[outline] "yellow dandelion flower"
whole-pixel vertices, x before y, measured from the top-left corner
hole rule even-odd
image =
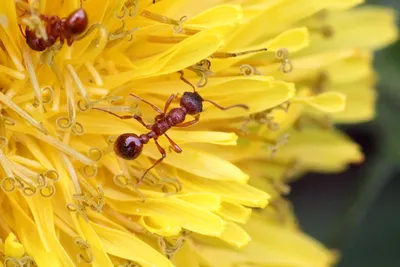
[[[352,123],[370,119],[374,114],[374,75],[371,64],[373,50],[384,46],[397,38],[393,12],[375,7],[354,8],[361,0],[198,1],[176,0],[71,0],[57,1],[35,0],[1,0],[0,5],[0,165],[2,173],[0,199],[0,250],[4,265],[33,266],[162,266],[330,266],[337,256],[302,233],[297,227],[289,205],[280,197],[289,190],[286,181],[308,170],[333,172],[343,170],[349,163],[362,161],[363,157],[358,147],[333,127],[334,122]]]

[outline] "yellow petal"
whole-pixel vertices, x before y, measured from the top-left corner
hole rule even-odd
[[[339,123],[357,123],[367,121],[371,119],[375,116],[375,112],[376,92],[374,88],[372,88],[371,82],[367,80],[368,81],[359,81],[354,83],[344,84],[341,86],[332,88],[332,90],[346,94],[347,102],[345,109],[341,112],[333,114],[335,121]]]
[[[246,245],[251,241],[251,237],[248,235],[246,231],[236,224],[232,222],[228,222],[226,225],[224,230],[220,238],[226,242],[240,248]]]
[[[191,190],[195,190],[201,192],[208,192],[213,193],[220,196],[230,202],[236,202],[246,206],[253,207],[264,207],[268,204],[269,195],[262,191],[248,185],[235,182],[231,182],[227,183],[223,181],[211,180],[204,179],[200,177],[184,172],[179,172],[179,177],[181,177],[181,182]]]
[[[173,264],[166,258],[149,245],[133,235],[93,223],[90,223],[97,233],[98,232],[102,242],[107,252],[112,255],[139,263],[143,266],[154,267],[162,266],[169,267],[173,267]]]
[[[151,215],[153,216],[145,216],[140,218],[139,222],[142,226],[146,228],[149,232],[154,233],[161,236],[176,236],[180,234],[182,230],[182,229],[179,225],[179,221],[168,218],[161,216],[157,216]]]
[[[42,241],[47,251],[51,251],[53,253],[64,263],[68,266],[68,265],[73,267],[74,263],[58,240],[54,227],[54,215],[50,200],[48,199],[44,199],[39,195],[26,199],[30,207]]]
[[[245,207],[237,203],[231,202],[222,202],[220,209],[216,213],[225,219],[243,224],[245,224],[249,218],[251,214],[251,209]]]
[[[25,250],[22,244],[17,241],[16,236],[12,233],[10,233],[7,237],[4,243],[4,253],[7,257],[20,258],[25,254]]]
[[[179,154],[175,153],[169,153],[167,157],[162,161],[165,163],[177,168],[202,177],[215,180],[228,181],[235,181],[244,183],[249,179],[248,175],[243,172],[233,164],[212,154],[194,149],[188,146],[181,146],[184,152]],[[154,159],[160,158],[160,154],[155,145],[150,145],[142,152],[146,155]]]
[[[320,111],[328,113],[333,113],[337,112],[342,111],[345,109],[346,101],[346,95],[341,93],[335,92],[326,92],[315,96],[302,99],[300,98],[295,100],[298,101],[303,101],[308,105]]]
[[[40,236],[38,232],[35,224],[21,208],[17,200],[17,199],[10,198],[10,202],[13,208],[13,214],[14,214],[16,231],[27,253],[33,257],[35,261],[38,266],[51,267],[59,267],[63,266],[58,257],[53,253],[45,249]]]
[[[213,194],[207,193],[188,193],[190,194],[186,194],[176,195],[175,197],[182,200],[190,203],[197,206],[210,211],[216,211],[220,209],[221,203],[221,198],[218,196]]]
[[[202,97],[205,99],[210,99],[222,106],[228,106],[238,104],[245,104],[249,106],[249,110],[248,111],[238,108],[222,111],[213,107],[205,102],[204,109],[204,113],[201,114],[201,120],[204,121],[214,119],[222,119],[239,117],[263,111],[287,101],[294,96],[295,92],[294,84],[277,81],[270,82],[248,81],[242,81],[244,82],[229,83],[225,84],[223,88],[229,88],[229,90],[224,89],[227,95],[216,95],[218,91],[218,86],[213,88],[213,92],[208,89],[202,90]],[[248,91],[245,95],[241,94],[235,94],[235,92],[244,90],[245,87]]]
[[[217,236],[222,232],[225,225],[225,222],[220,218],[211,212],[184,201],[173,198],[155,199],[147,198],[144,203],[132,202],[125,202],[113,200],[108,203],[117,211],[128,214],[146,216],[158,216],[172,219],[173,220],[178,223],[177,226],[199,233],[206,235]]]
[[[334,131],[330,131],[315,129],[303,129],[302,131],[298,132],[293,131],[287,144],[279,149],[275,157],[277,161],[289,162],[291,160],[298,159],[301,164],[305,169],[310,170],[324,172],[333,172],[342,171],[349,163],[358,163],[363,160],[363,156],[358,145],[354,143],[341,133]]]
[[[321,53],[329,51],[337,51],[354,48],[362,48],[379,49],[393,42],[397,39],[397,29],[394,22],[396,19],[393,10],[385,8],[365,6],[365,7],[350,10],[342,12],[332,13],[327,19],[326,24],[332,27],[334,34],[329,38],[324,37],[319,33],[311,34],[311,45],[307,48],[299,52],[301,55],[310,54]],[[348,25],[353,25],[352,27],[348,27]],[[364,23],[359,23],[361,21]]]

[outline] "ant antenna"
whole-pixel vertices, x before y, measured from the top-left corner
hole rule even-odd
[[[22,24],[18,24],[19,29],[21,33],[24,37],[25,39],[26,37],[26,36],[23,31],[21,25]]]
[[[236,53],[222,52],[217,52],[211,55],[213,56],[210,57],[214,58],[218,58],[222,59],[225,58],[236,57],[245,55],[255,53],[266,51],[268,51],[268,49],[266,48],[260,48],[262,49],[258,49],[246,51]]]
[[[203,99],[204,102],[208,102],[212,104],[216,107],[220,109],[221,110],[227,110],[233,108],[237,108],[235,107],[246,109],[244,110],[249,110],[249,107],[247,105],[243,104],[238,104],[226,107],[223,107],[211,100],[209,100]]]
[[[179,74],[180,72],[180,79],[185,83],[192,87],[194,92],[196,92],[196,90],[193,84],[192,84],[185,78],[184,77],[184,72],[182,71],[178,71]]]

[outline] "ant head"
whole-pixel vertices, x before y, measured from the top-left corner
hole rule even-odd
[[[136,134],[132,133],[127,133],[119,136],[116,140],[114,144],[114,150],[117,156],[127,160],[132,160],[138,157],[141,153],[143,149],[143,144],[141,140]]]
[[[185,92],[181,98],[180,101],[180,105],[186,108],[188,114],[193,115],[195,115],[201,113],[203,110],[203,104],[202,106],[203,98],[196,92]]]
[[[65,23],[64,31],[66,36],[73,36],[81,34],[85,32],[88,26],[88,16],[84,9],[83,8],[79,8],[72,13],[66,18]]]

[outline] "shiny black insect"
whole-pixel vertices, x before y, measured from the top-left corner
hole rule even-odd
[[[155,124],[146,124],[140,116],[134,115],[130,115],[120,116],[112,112],[96,108],[95,109],[103,111],[113,115],[121,119],[135,119],[150,131],[145,134],[138,135],[134,133],[124,133],[117,138],[114,144],[114,152],[120,157],[127,160],[132,160],[137,158],[142,152],[144,144],[146,144],[152,139],[153,139],[162,157],[156,161],[151,167],[147,169],[139,180],[137,185],[140,185],[147,173],[157,165],[161,163],[166,156],[166,152],[157,141],[160,136],[164,135],[169,141],[172,149],[177,153],[181,153],[182,149],[165,133],[172,127],[188,127],[198,122],[200,113],[203,111],[203,102],[208,102],[212,104],[216,107],[222,110],[226,110],[237,107],[248,110],[250,108],[246,105],[242,104],[233,105],[228,107],[223,107],[210,100],[203,99],[195,89],[193,85],[183,77],[183,72],[180,72],[180,79],[191,86],[193,88],[193,92],[185,92],[180,99],[180,107],[169,109],[170,105],[176,96],[172,94],[167,101],[162,112],[157,106],[156,106],[141,98],[133,94],[130,95],[151,106],[158,114],[155,118]],[[184,122],[187,114],[194,116],[194,120]]]

